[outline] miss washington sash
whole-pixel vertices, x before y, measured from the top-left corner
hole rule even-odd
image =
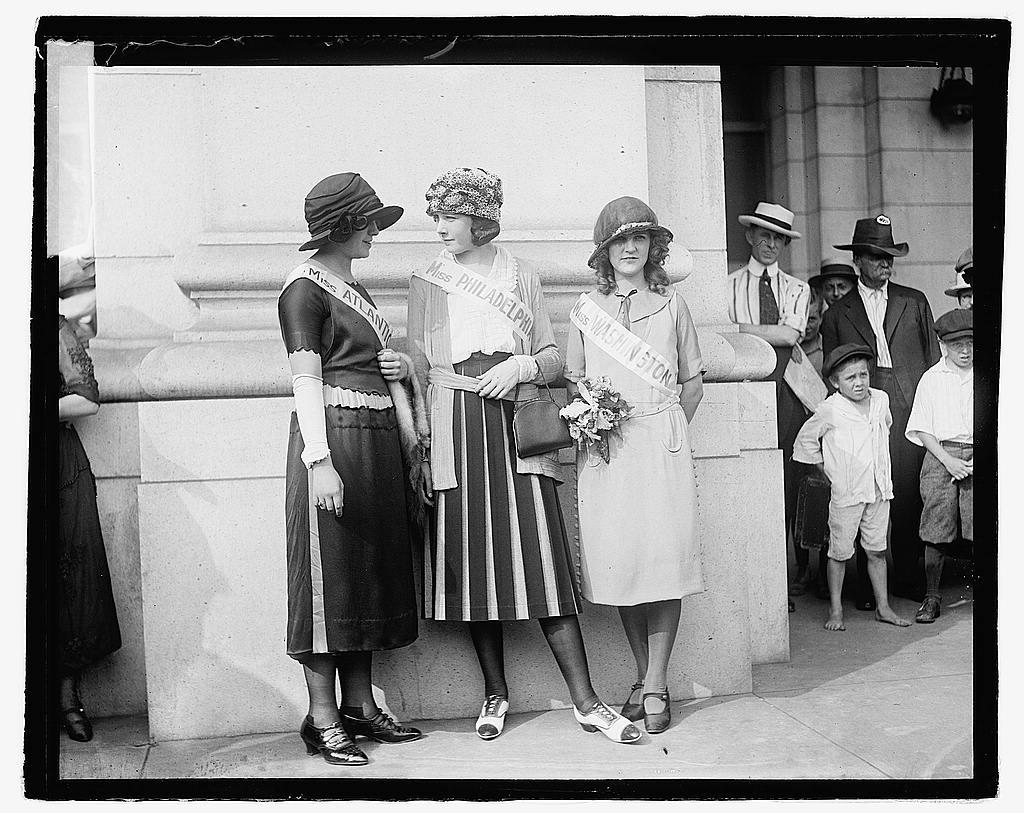
[[[382,314],[368,301],[342,279],[312,264],[305,264],[293,270],[287,278],[282,290],[298,279],[303,278],[309,279],[338,300],[352,308],[370,324],[381,343],[382,347],[387,348],[392,337],[392,328]]]
[[[486,305],[511,324],[512,328],[529,348],[534,319],[532,312],[512,291],[502,291],[488,279],[439,256],[424,270],[418,269],[412,274],[441,288],[447,292],[470,298]]]
[[[679,395],[675,387],[679,371],[672,367],[666,359],[646,342],[628,330],[615,319],[604,311],[585,294],[581,294],[570,313],[570,321],[589,339],[627,369],[635,374],[663,394],[675,398]]]

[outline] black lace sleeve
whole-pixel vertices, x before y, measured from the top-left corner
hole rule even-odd
[[[321,338],[325,321],[330,318],[330,307],[326,300],[327,294],[312,281],[300,278],[288,285],[279,297],[278,311],[283,341],[289,354],[299,350],[308,350],[321,355]]]
[[[58,352],[58,362],[61,381],[60,397],[72,394],[77,394],[95,403],[99,403],[99,393],[91,359],[69,322],[61,315],[59,325]]]

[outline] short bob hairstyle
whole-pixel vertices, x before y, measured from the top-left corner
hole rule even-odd
[[[470,215],[472,223],[471,229],[472,241],[475,246],[481,246],[486,244],[495,238],[500,232],[500,226],[498,222],[486,218]]]
[[[664,264],[669,254],[669,237],[663,232],[647,232],[651,238],[648,259],[644,269],[644,277],[649,289],[659,294],[665,294],[670,282],[668,275],[664,268]],[[597,251],[592,264],[598,280],[598,290],[603,294],[612,294],[617,288],[607,246]]]

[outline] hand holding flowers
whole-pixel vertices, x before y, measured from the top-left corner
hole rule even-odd
[[[578,393],[572,401],[559,411],[560,416],[566,420],[571,437],[580,449],[596,446],[598,452],[606,463],[610,460],[609,437],[613,433],[621,436],[621,423],[628,418],[633,411],[633,407],[625,401],[617,391],[612,390],[610,381],[606,376],[593,379],[583,379],[577,383]]]

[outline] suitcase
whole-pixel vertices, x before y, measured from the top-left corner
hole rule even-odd
[[[803,476],[799,481],[794,526],[794,536],[796,544],[805,549],[827,548],[829,543],[828,516],[831,488],[827,480],[818,473],[814,472]]]

